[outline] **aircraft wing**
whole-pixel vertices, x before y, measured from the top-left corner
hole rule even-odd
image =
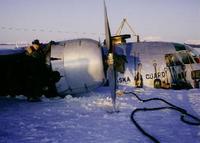
[[[23,47],[17,48],[11,45],[0,45],[0,56],[7,55],[11,55],[24,53],[25,52],[25,48]]]

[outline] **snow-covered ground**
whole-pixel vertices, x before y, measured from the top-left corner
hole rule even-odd
[[[109,97],[109,91],[104,87],[78,97],[67,96],[63,99],[57,98],[52,99],[42,98],[42,102],[31,103],[26,101],[26,99],[22,96],[16,98],[0,97],[0,142],[3,143],[149,143],[153,142],[150,140],[141,133],[132,122],[130,118],[131,113],[134,109],[144,107],[158,107],[165,106],[165,103],[158,101],[153,101],[146,103],[139,102],[133,95],[127,95],[117,98],[117,105],[120,111],[121,112],[111,114],[107,112],[111,109],[111,101]],[[190,126],[180,121],[180,113],[172,110],[161,110],[163,111],[142,112],[136,113],[135,117],[139,124],[149,133],[158,139],[162,143],[200,143],[200,126]],[[145,99],[155,97],[160,97],[176,105],[185,109],[190,113],[200,118],[200,89],[184,90],[176,90],[152,89],[146,88],[138,93],[140,97]]]

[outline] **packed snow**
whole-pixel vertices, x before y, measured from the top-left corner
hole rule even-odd
[[[160,101],[153,101],[146,103],[139,102],[133,95],[126,95],[117,97],[117,107],[120,112],[116,113],[109,113],[112,107],[109,90],[105,87],[103,87],[96,90],[74,97],[68,95],[64,98],[57,98],[49,99],[42,97],[42,102],[28,102],[24,96],[20,96],[15,98],[7,97],[0,97],[0,142],[3,143],[151,143],[152,141],[141,133],[136,127],[131,120],[130,117],[132,111],[137,108],[150,107],[161,107],[167,105]],[[142,112],[136,113],[135,118],[140,125],[150,134],[157,138],[162,143],[200,143],[200,126],[191,126],[180,121],[180,113],[172,110],[160,110],[162,111]],[[124,88],[124,90],[133,91],[137,93],[141,98],[146,99],[156,97],[164,99],[178,106],[187,110],[191,114],[199,118],[200,118],[200,89],[182,90],[175,90],[153,89],[149,88],[139,89]]]

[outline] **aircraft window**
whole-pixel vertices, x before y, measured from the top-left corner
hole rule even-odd
[[[186,50],[185,45],[184,45],[177,43],[173,43],[174,46],[177,52],[178,51]]]
[[[190,50],[190,54],[193,56],[198,56],[199,58],[200,54],[197,50],[196,50],[190,46],[187,45],[186,47],[189,52]]]
[[[190,51],[190,53],[194,59],[197,63],[200,63],[200,57],[199,53],[195,50],[194,49]]]
[[[190,46],[186,45],[186,47],[190,52],[189,53],[195,61],[196,63],[200,63],[200,53]]]
[[[179,52],[179,55],[181,59],[184,64],[193,64],[194,62],[193,58],[191,57],[189,53],[185,52],[181,52],[180,54]]]
[[[177,55],[171,54],[167,54],[165,57],[165,59],[167,66],[172,66],[183,65],[180,60],[175,56]]]
[[[190,54],[193,56],[197,56],[197,54],[192,51],[190,51]]]

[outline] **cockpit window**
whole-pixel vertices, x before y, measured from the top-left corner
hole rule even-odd
[[[169,66],[174,66],[183,65],[180,60],[179,60],[175,54],[166,54],[165,57],[166,65]]]
[[[176,51],[179,51],[186,50],[186,49],[185,45],[177,43],[173,43],[174,46]]]
[[[186,45],[186,47],[189,52],[189,53],[195,61],[196,63],[200,63],[200,53],[190,46],[188,45]]]
[[[166,63],[168,63],[168,65],[174,65],[172,64],[178,65],[180,61],[183,64],[189,64],[200,63],[200,54],[190,46],[189,45],[185,45],[176,43],[173,43],[174,46],[176,51],[176,55],[175,53],[173,54],[167,54],[165,57]]]
[[[184,64],[193,64],[194,62],[193,58],[191,56],[188,52],[179,52],[178,56],[179,54],[179,57]]]

